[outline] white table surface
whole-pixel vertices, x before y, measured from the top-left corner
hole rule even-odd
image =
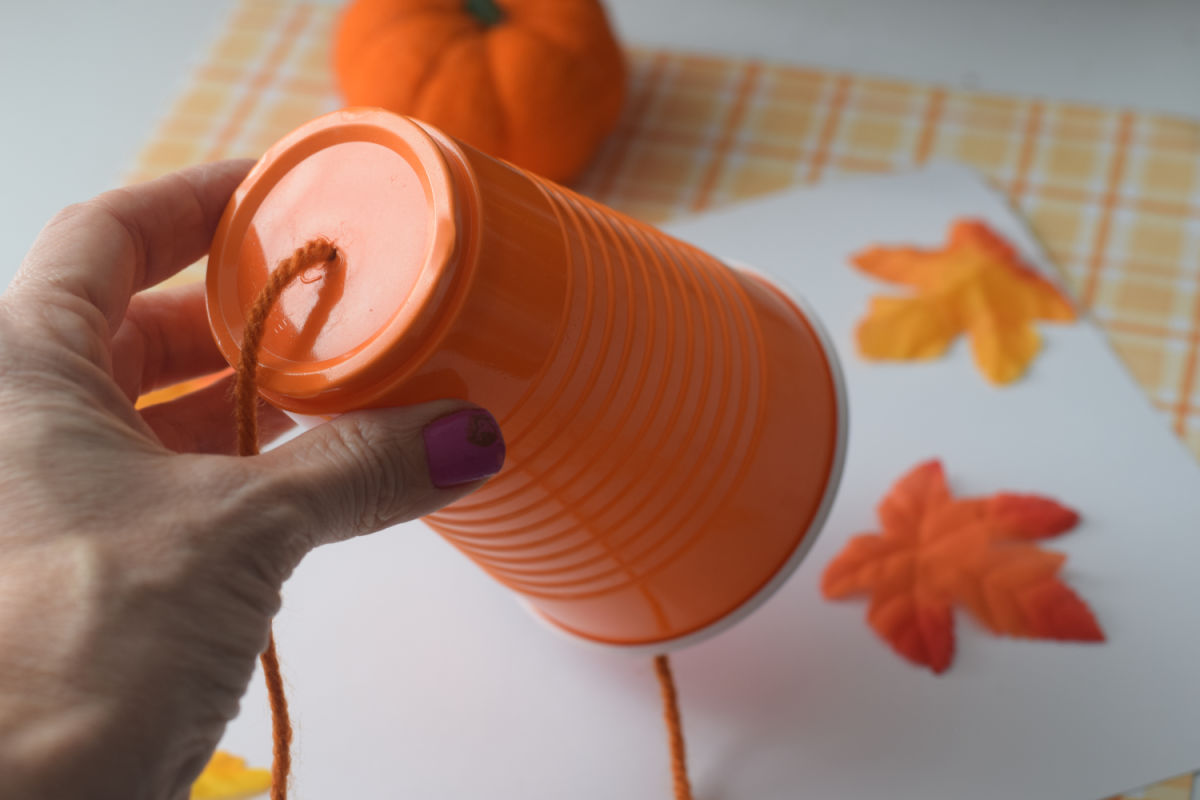
[[[1124,105],[1200,117],[1200,0],[670,0],[607,0],[624,41],[712,50],[943,82],[952,85]],[[6,283],[42,224],[59,208],[115,185],[224,22],[234,0],[74,0],[5,0],[0,5],[0,93],[4,106],[0,153],[0,286]]]

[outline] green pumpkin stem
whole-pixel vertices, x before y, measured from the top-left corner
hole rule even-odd
[[[497,5],[496,0],[464,0],[465,9],[474,16],[487,28],[498,24],[504,20],[505,15],[502,9]]]

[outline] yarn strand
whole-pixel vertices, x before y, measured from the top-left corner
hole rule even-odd
[[[242,456],[258,455],[258,407],[257,384],[258,353],[265,330],[267,317],[285,288],[307,269],[320,265],[329,265],[335,262],[337,255],[336,247],[328,241],[315,239],[296,249],[291,256],[281,261],[273,271],[255,299],[245,323],[242,346],[236,374],[235,394],[238,454]]]
[[[663,717],[667,729],[671,761],[674,795],[675,800],[694,800],[687,772],[686,753],[677,691],[668,656],[659,655],[654,658],[654,667],[658,679],[663,705]]]
[[[287,700],[279,664],[274,637],[273,630],[269,633],[268,646],[260,656],[260,661],[263,668],[271,713],[273,748],[273,756],[271,772],[271,800],[286,800],[291,768],[291,743],[293,734]]]
[[[258,433],[258,406],[257,377],[258,357],[269,314],[284,290],[310,267],[321,266],[327,269],[337,262],[337,249],[332,243],[317,239],[306,243],[277,265],[253,303],[245,325],[235,384],[235,414],[237,433],[237,448],[239,456],[252,456],[259,454]],[[266,649],[260,656],[272,715],[273,756],[270,798],[274,800],[286,800],[291,768],[292,727],[273,632],[271,631]]]

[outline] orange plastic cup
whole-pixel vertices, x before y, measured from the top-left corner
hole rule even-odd
[[[344,267],[289,286],[268,321],[258,372],[262,395],[281,408],[311,416],[457,397],[485,406],[498,418],[509,449],[505,469],[476,493],[426,519],[435,530],[556,626],[591,641],[660,651],[711,633],[750,611],[786,578],[816,536],[839,480],[846,428],[844,393],[835,357],[815,320],[772,284],[581,196],[474,150],[423,124],[379,110],[344,110],[307,123],[273,146],[234,194],[212,243],[207,279],[210,322],[221,351],[235,364],[248,308],[275,264],[310,238],[325,237],[337,245]]]

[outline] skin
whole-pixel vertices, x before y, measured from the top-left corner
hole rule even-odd
[[[235,457],[229,381],[139,413],[133,405],[140,393],[225,367],[208,331],[200,286],[142,293],[205,254],[221,212],[250,162],[227,162],[195,168],[67,208],[45,227],[0,303],[0,650],[0,774],[5,796],[30,800],[184,798],[238,708],[280,602],[280,587],[305,554],[318,545],[369,533],[431,512],[477,488],[479,483],[439,490],[429,480],[421,429],[429,422],[464,405],[456,402],[347,414],[254,458]],[[262,408],[263,441],[291,425],[280,412]]]

